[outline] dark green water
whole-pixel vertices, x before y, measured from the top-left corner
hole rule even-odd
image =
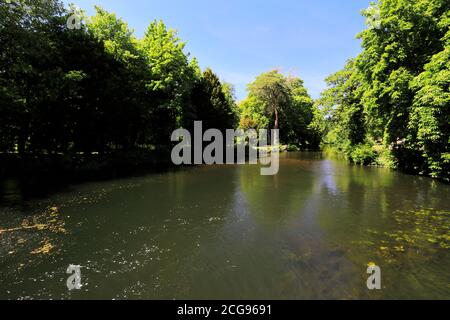
[[[206,166],[138,177],[73,186],[42,198],[23,200],[13,180],[3,186],[4,197],[0,210],[0,229],[7,230],[0,233],[0,298],[10,299],[93,299],[97,298],[136,299],[232,298],[259,299],[380,299],[429,298],[450,299],[450,186],[429,179],[392,172],[384,169],[357,167],[313,153],[283,154],[277,176],[260,176],[259,166]],[[371,261],[381,267],[382,290],[370,291],[366,288],[367,266]],[[82,289],[69,292],[66,286],[68,264],[81,264]]]

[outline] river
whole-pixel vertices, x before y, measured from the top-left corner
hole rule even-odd
[[[428,178],[407,175],[380,168],[359,167],[316,153],[281,154],[279,174],[274,176],[261,176],[258,165],[224,165],[191,167],[134,177],[72,185],[34,196],[24,196],[15,180],[3,182],[0,209],[0,298],[5,299],[388,299],[424,298],[450,299],[450,186]],[[69,291],[66,286],[67,269],[70,264],[81,265],[81,289]],[[367,266],[377,264],[381,270],[382,290],[367,290]]]

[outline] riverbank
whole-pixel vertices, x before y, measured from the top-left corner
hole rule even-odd
[[[434,177],[427,173],[420,171],[416,168],[412,168],[407,166],[400,167],[393,156],[386,151],[386,149],[379,146],[375,146],[372,148],[362,149],[358,149],[358,151],[351,154],[333,146],[327,145],[322,147],[321,151],[326,156],[335,158],[340,160],[344,160],[352,164],[367,167],[374,167],[385,168],[400,172],[405,174],[429,178],[448,184],[450,183],[450,179],[446,178],[448,174],[441,177]]]
[[[181,168],[171,162],[171,146],[159,146],[152,149],[140,149],[124,150],[102,154],[97,153],[87,154],[80,153],[67,155],[61,154],[30,154],[20,155],[16,153],[0,153],[0,199],[7,199],[12,190],[20,190],[15,192],[20,193],[27,197],[44,196],[67,186],[86,182],[117,179],[144,175],[148,173],[161,173]],[[279,148],[281,153],[300,150],[290,145],[283,145]],[[247,161],[249,152],[247,146],[245,152]],[[270,146],[265,151],[270,153]],[[235,149],[235,158],[237,153]],[[186,167],[191,165],[182,165]]]
[[[22,155],[15,153],[0,153],[0,181],[12,178],[22,178],[55,176],[79,180],[87,180],[111,176],[115,177],[123,175],[135,174],[144,171],[159,171],[167,169],[174,166],[171,160],[171,150],[170,146],[162,146],[152,149],[140,149],[124,150],[102,154],[97,153],[85,154],[81,153],[73,154],[28,154]],[[295,148],[291,145],[280,145],[279,152],[299,151],[299,148]],[[271,147],[267,147],[263,150],[270,153]],[[245,150],[248,155],[248,145]]]
[[[28,154],[22,155],[10,153],[6,153],[0,154],[0,180],[15,178],[23,178],[56,176],[78,180],[82,180],[127,174],[143,170],[160,170],[172,166],[170,159],[170,150],[167,146],[153,150],[143,149],[124,150],[105,154],[91,153],[93,154],[72,154],[68,155],[60,154]]]

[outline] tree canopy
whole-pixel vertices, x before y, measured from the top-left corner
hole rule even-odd
[[[244,129],[254,129],[271,128],[280,129],[280,138],[281,142],[305,147],[316,147],[318,139],[318,135],[309,126],[313,118],[313,101],[304,86],[303,82],[300,78],[282,75],[278,70],[273,70],[262,74],[257,77],[254,82],[248,85],[248,97],[241,102],[239,106],[240,110],[240,127]]]
[[[322,93],[321,98],[317,101],[313,125],[325,134],[325,142],[346,153],[352,161],[359,163],[389,165],[410,172],[424,174],[445,179],[450,179],[449,154],[449,61],[448,56],[449,48],[450,2],[443,0],[383,0],[370,6],[363,14],[367,19],[367,28],[359,34],[363,50],[355,59],[350,60],[343,70],[327,78],[328,89]]]
[[[24,154],[40,154],[106,153],[121,149],[144,148],[154,145],[170,145],[170,133],[179,126],[189,127],[194,120],[206,118],[213,125],[234,126],[236,109],[230,85],[224,83],[209,69],[202,73],[195,58],[191,59],[175,30],[170,29],[161,21],[151,22],[143,38],[139,40],[124,20],[97,6],[94,17],[87,17],[81,12],[82,21],[75,28],[68,25],[68,18],[73,15],[73,8],[65,8],[59,0],[39,1],[21,0],[16,1],[0,1],[0,38],[2,50],[0,56],[0,152]]]
[[[299,77],[285,76],[277,70],[262,73],[248,87],[248,96],[236,105],[232,85],[221,81],[211,69],[201,70],[197,61],[186,52],[184,43],[173,29],[168,28],[163,21],[151,21],[142,39],[138,39],[124,20],[97,6],[95,16],[87,17],[83,11],[78,13],[81,20],[74,25],[67,24],[76,8],[67,8],[58,0],[38,1],[26,0],[0,1],[0,153],[41,154],[109,153],[119,150],[170,145],[170,133],[177,127],[192,128],[194,120],[203,120],[205,128],[223,129],[238,127],[245,129],[279,128],[281,142],[302,147],[317,147],[320,141],[344,153],[355,163],[391,166],[409,172],[450,180],[450,2],[445,0],[385,0],[373,3],[361,13],[366,17],[367,28],[358,35],[362,43],[362,53],[348,61],[344,68],[326,79],[327,88],[316,102],[312,100]]]

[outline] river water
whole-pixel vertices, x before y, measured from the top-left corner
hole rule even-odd
[[[34,197],[24,197],[15,180],[3,183],[0,209],[0,299],[302,299],[391,299],[424,298],[450,299],[450,186],[427,178],[407,175],[383,169],[354,166],[318,153],[290,153],[281,155],[279,174],[274,176],[261,176],[258,165],[225,165],[192,167],[136,177],[73,185]],[[70,264],[81,265],[81,289],[69,291],[66,285],[67,269]],[[367,290],[367,265],[377,264],[381,270],[382,290]]]

